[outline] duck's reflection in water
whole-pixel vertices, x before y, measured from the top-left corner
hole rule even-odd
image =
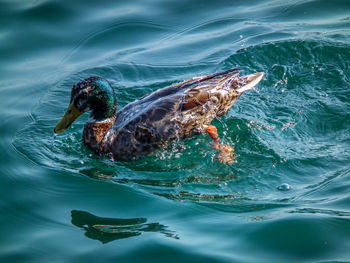
[[[147,223],[147,218],[133,218],[127,219],[113,218],[109,218],[99,217],[87,212],[83,211],[75,210],[71,210],[71,220],[72,224],[84,230],[85,230],[85,235],[89,238],[101,241],[103,243],[107,243],[115,240],[127,238],[140,235],[144,232],[157,232],[161,233],[170,238],[179,239],[177,235],[174,231],[168,230],[167,226],[157,223]]]

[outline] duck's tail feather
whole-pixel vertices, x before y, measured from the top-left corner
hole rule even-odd
[[[236,90],[241,94],[247,90],[254,88],[261,80],[263,78],[264,74],[264,72],[259,72],[257,73],[252,74],[244,76],[240,77],[243,79],[244,79],[245,83],[243,86]]]

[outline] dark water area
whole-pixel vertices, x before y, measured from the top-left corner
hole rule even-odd
[[[350,262],[350,2],[346,0],[186,1],[94,1],[0,0],[0,232],[0,262],[272,262]],[[64,112],[68,102],[72,85],[89,75],[98,75],[109,80],[115,89],[121,107],[150,92],[186,79],[231,68],[239,67],[247,74],[264,71],[265,76],[256,89],[245,93],[225,116],[214,121],[224,142],[236,148],[237,162],[232,164],[221,163],[215,159],[209,136],[203,135],[184,140],[135,162],[120,162],[93,155],[81,142],[81,133],[88,116],[81,116],[67,132],[53,135],[53,128]]]

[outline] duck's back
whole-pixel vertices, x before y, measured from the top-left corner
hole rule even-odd
[[[107,133],[103,141],[104,152],[111,152],[117,159],[128,159],[139,156],[166,145],[170,141],[204,132],[206,126],[217,116],[221,116],[229,110],[238,97],[233,86],[233,79],[238,76],[237,70],[233,69],[228,71],[176,84],[159,90],[147,95],[123,108],[118,112],[116,120],[113,126]]]

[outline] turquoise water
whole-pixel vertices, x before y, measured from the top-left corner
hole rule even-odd
[[[0,262],[271,262],[350,262],[350,2],[345,0],[197,1],[89,1],[1,0],[0,5],[0,137]],[[231,165],[219,163],[213,156],[209,137],[203,135],[186,140],[134,162],[116,162],[92,155],[81,143],[82,127],[89,116],[82,116],[67,132],[54,136],[53,128],[64,112],[68,102],[71,86],[89,75],[99,75],[110,80],[117,92],[119,106],[123,106],[149,92],[192,77],[227,69],[239,66],[246,74],[265,71],[265,77],[255,90],[245,93],[226,116],[214,122],[226,143],[235,147],[238,162]]]

